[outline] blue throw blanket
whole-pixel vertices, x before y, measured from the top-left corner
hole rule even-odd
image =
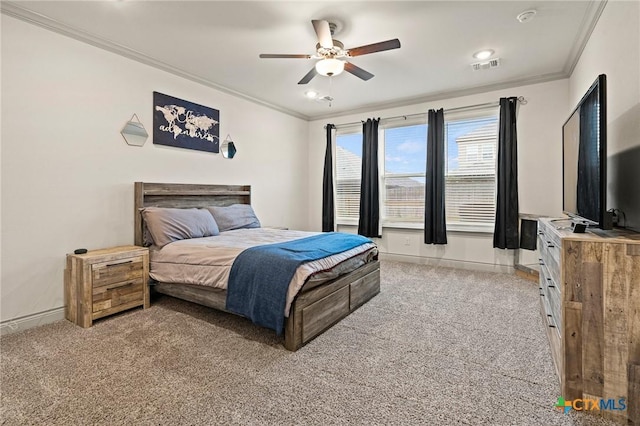
[[[363,244],[370,243],[369,239],[359,235],[331,232],[286,242],[252,247],[241,252],[232,265],[227,288],[226,309],[231,312],[245,316],[257,324],[273,329],[280,335],[284,327],[284,313],[288,288],[297,268],[303,263],[320,259],[352,249]]]

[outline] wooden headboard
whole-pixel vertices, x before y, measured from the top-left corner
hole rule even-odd
[[[227,206],[233,204],[251,204],[251,189],[250,185],[222,185],[155,183],[135,182],[134,201],[134,224],[135,228],[134,237],[134,243],[138,246],[143,246],[143,224],[141,209],[145,207],[162,207],[185,208],[216,206]]]

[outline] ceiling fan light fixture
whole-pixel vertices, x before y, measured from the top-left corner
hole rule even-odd
[[[343,43],[333,38],[333,34],[338,30],[338,26],[331,23],[326,20],[311,20],[317,37],[316,51],[315,55],[299,54],[260,54],[259,58],[288,58],[317,59],[316,63],[298,83],[300,85],[308,84],[315,76],[320,75],[329,77],[338,75],[345,71],[365,81],[370,80],[374,75],[350,62],[346,59],[354,57],[401,48],[400,42],[397,38],[376,43],[345,49]]]
[[[316,71],[320,74],[326,76],[334,76],[338,75],[344,71],[345,62],[334,58],[326,58],[319,61],[315,64]]]

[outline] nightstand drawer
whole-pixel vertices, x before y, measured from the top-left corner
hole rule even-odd
[[[132,302],[137,301],[142,304],[144,300],[143,278],[105,285],[98,287],[94,287],[93,292],[93,313],[94,313]]]
[[[143,258],[140,256],[126,259],[122,259],[113,261],[98,263],[92,265],[92,283],[93,287],[105,286],[113,283],[117,283],[134,280],[143,277]]]

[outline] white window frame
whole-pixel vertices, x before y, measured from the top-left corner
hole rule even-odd
[[[483,107],[467,111],[456,111],[448,113],[445,110],[445,129],[448,121],[459,121],[487,117],[496,117],[499,124],[499,106]],[[494,233],[495,223],[488,224],[468,223],[450,223],[447,221],[447,231],[457,232],[480,233]],[[495,175],[495,183],[497,187],[497,165],[498,135],[497,132],[495,150],[496,154]],[[478,150],[479,157],[483,158],[483,152]],[[494,196],[494,209],[496,200]],[[445,197],[447,196],[445,186]],[[444,143],[448,145],[446,139]],[[448,138],[445,133],[445,139]],[[497,196],[497,188],[496,189]]]
[[[422,177],[426,179],[426,157],[425,160],[425,173],[395,173],[391,174],[386,172],[386,157],[385,130],[389,129],[414,126],[419,125],[427,125],[426,114],[425,116],[409,118],[402,121],[392,120],[383,123],[379,128],[379,169],[381,172],[379,176],[381,223],[383,227],[391,228],[424,229],[424,220],[417,222],[405,222],[388,218],[384,214],[385,210],[384,208],[386,200],[386,180],[388,175],[390,178],[399,177]],[[426,148],[427,141],[425,132],[425,138],[424,143]]]
[[[335,217],[336,219],[336,225],[342,225],[357,226],[360,219],[356,218],[339,217],[337,211],[338,211],[337,200],[338,177],[337,176],[337,155],[338,137],[342,135],[360,134],[362,138],[362,126],[358,124],[359,125],[347,126],[342,126],[336,129],[335,138],[335,149],[336,153],[333,157],[333,169],[336,170],[335,181],[335,195],[336,205],[335,203],[336,213]]]

